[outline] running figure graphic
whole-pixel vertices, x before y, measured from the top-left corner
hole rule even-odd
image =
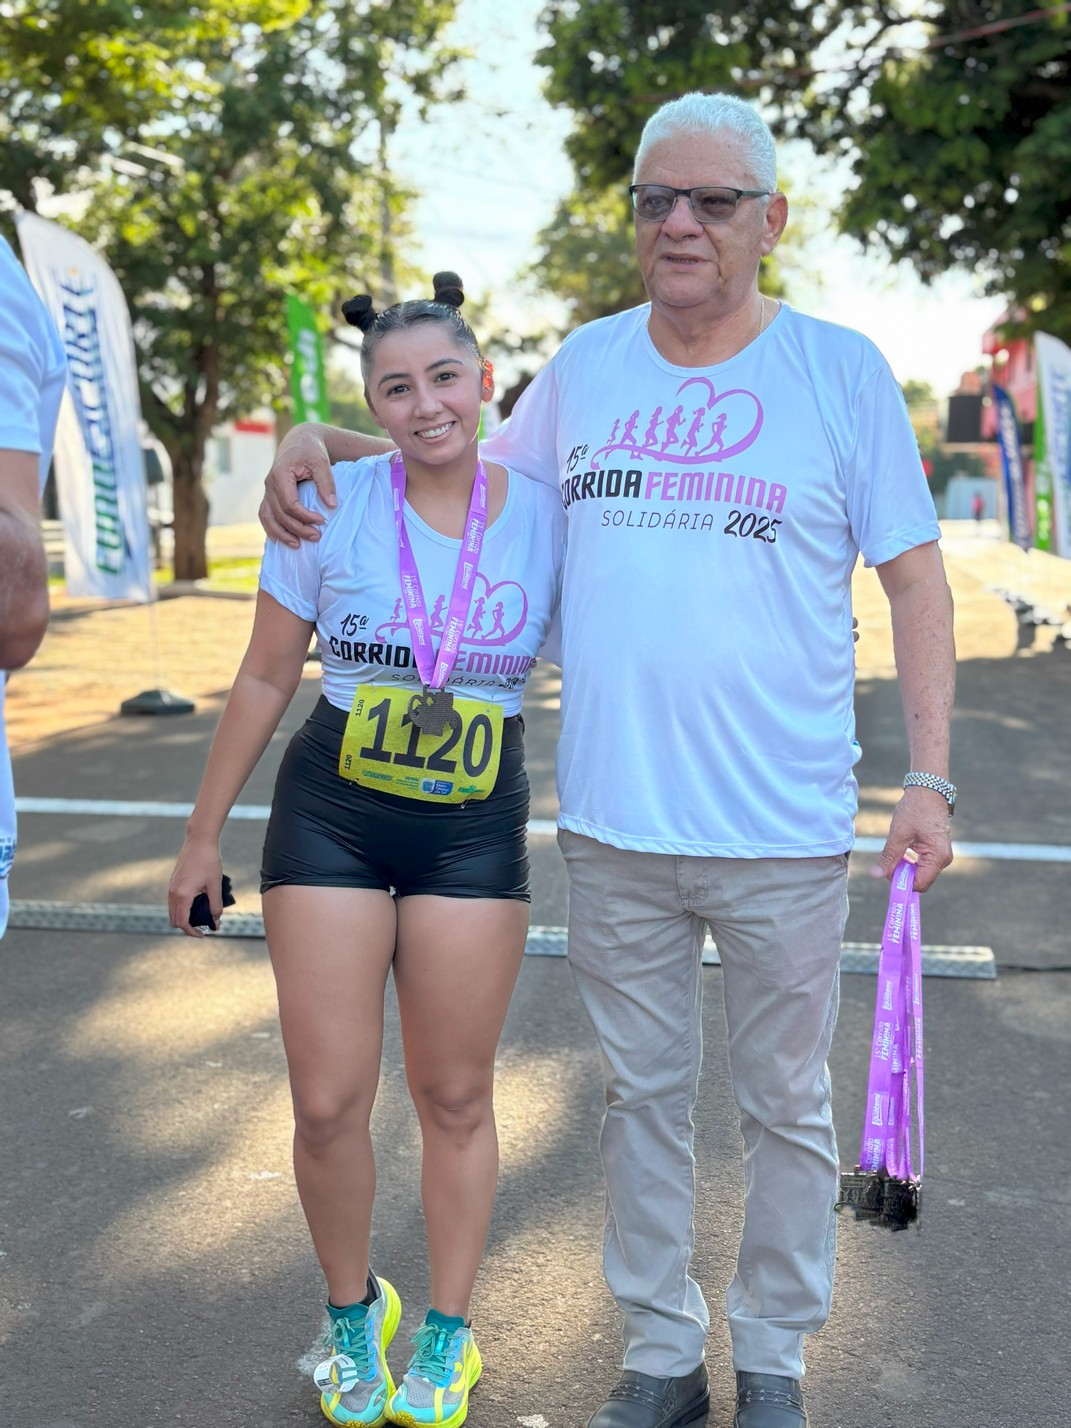
[[[678,405],[669,418],[667,422],[666,438],[660,451],[666,451],[671,445],[675,444],[677,432],[684,419],[683,406]]]
[[[690,454],[698,444],[699,432],[706,414],[706,408],[695,408],[693,420],[682,447],[684,454]]]
[[[475,599],[473,607],[473,614],[466,633],[477,639],[483,634],[483,617],[486,604],[486,597],[480,596]]]

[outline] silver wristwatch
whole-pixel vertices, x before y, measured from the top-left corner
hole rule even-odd
[[[940,794],[947,802],[950,817],[954,812],[956,804],[957,792],[955,785],[940,776],[918,771],[911,771],[906,774],[903,783],[904,789],[915,786],[927,788]]]

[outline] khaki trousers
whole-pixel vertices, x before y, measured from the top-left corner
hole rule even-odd
[[[730,1075],[743,1138],[744,1223],[736,1270],[726,1296],[735,1369],[801,1378],[803,1335],[817,1331],[828,1317],[833,1278],[839,1173],[826,1064],[838,1008],[840,945],[847,913],[847,856],[749,860],[679,856],[622,850],[561,829],[558,836],[570,879],[569,960],[601,1049],[607,1105],[599,1141],[607,1192],[604,1274],[624,1316],[624,1367],[659,1376],[687,1374],[701,1361],[710,1317],[700,1288],[689,1272],[695,1237],[694,1111],[702,1056],[701,951],[707,926],[716,940],[723,969]]]

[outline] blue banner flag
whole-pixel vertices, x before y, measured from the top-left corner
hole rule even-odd
[[[1028,511],[1018,421],[1013,400],[1007,390],[994,384],[992,390],[997,416],[997,433],[1001,454],[1007,500],[1009,539],[1025,550],[1033,544]]]

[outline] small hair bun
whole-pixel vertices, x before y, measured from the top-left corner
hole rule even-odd
[[[443,271],[435,274],[433,278],[434,301],[448,305],[456,309],[460,308],[464,302],[464,293],[461,280],[455,272]]]
[[[364,332],[368,331],[375,321],[378,315],[373,308],[371,295],[363,294],[343,302],[341,311],[347,323],[353,326],[358,327]]]

